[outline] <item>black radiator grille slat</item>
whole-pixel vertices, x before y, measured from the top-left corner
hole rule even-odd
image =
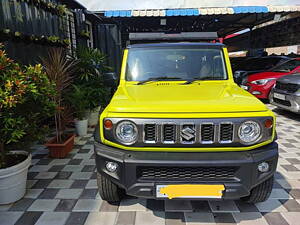
[[[214,140],[214,125],[212,124],[202,124],[201,127],[201,141],[204,142],[213,142]]]
[[[220,127],[220,141],[223,142],[229,142],[233,141],[233,124],[221,124]]]
[[[144,128],[145,136],[144,138],[146,142],[156,142],[156,125],[154,124],[145,124]]]
[[[278,99],[277,98],[273,98],[273,101],[277,103],[285,106],[289,106],[290,108],[291,104],[290,101]]]
[[[196,180],[203,179],[208,180],[213,179],[211,180],[220,179],[234,179],[236,170],[237,172],[237,167],[137,167],[137,173],[138,179],[148,180]]]
[[[276,89],[283,90],[288,91],[286,92],[292,93],[296,92],[300,87],[300,85],[296,84],[286,83],[282,83],[278,81],[276,83]]]
[[[165,142],[173,142],[171,143],[175,142],[176,136],[176,125],[174,124],[167,124],[163,125],[163,141]]]

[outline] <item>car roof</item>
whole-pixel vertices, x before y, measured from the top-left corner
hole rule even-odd
[[[225,45],[221,43],[216,43],[198,42],[179,42],[171,43],[167,42],[165,43],[152,43],[134,44],[128,45],[127,48],[146,48],[165,47],[206,47],[217,48],[221,48],[225,47]]]

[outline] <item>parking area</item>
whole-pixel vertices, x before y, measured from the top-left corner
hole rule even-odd
[[[300,216],[300,116],[295,114],[280,110],[268,105],[277,114],[277,123],[278,141],[280,148],[280,158],[273,190],[269,200],[253,205],[244,203],[240,201],[192,201],[168,200],[164,201],[129,198],[123,200],[118,204],[112,205],[101,199],[97,193],[97,189],[95,169],[95,162],[93,152],[93,129],[89,130],[88,136],[77,138],[75,147],[66,159],[54,159],[48,158],[47,150],[42,146],[35,146],[32,163],[28,176],[28,189],[24,198],[13,204],[0,206],[0,225],[7,225],[17,224],[22,225],[36,224],[43,225],[61,225],[65,224],[74,225],[84,224],[111,225],[141,225],[150,225],[217,224],[247,224],[251,225],[262,224],[278,225],[293,224],[299,224]]]

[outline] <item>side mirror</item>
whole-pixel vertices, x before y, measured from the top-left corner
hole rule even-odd
[[[116,87],[116,82],[117,78],[116,77],[116,73],[114,72],[108,72],[110,73],[105,73],[104,76],[104,85],[110,87]]]

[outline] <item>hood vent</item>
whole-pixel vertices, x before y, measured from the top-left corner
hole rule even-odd
[[[166,82],[161,82],[156,84],[158,85],[156,86],[166,86],[171,84]]]

